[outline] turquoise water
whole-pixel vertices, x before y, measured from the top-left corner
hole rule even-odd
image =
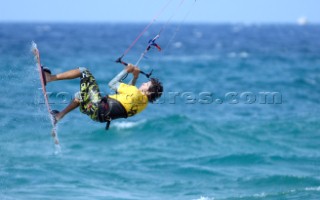
[[[107,83],[123,67],[112,62],[120,56],[143,28],[145,24],[0,24],[1,115],[0,164],[0,199],[8,200],[25,199],[130,199],[217,200],[260,199],[264,200],[297,199],[316,200],[320,198],[320,118],[319,109],[320,89],[320,27],[315,25],[304,26],[288,25],[183,25],[177,33],[177,25],[172,24],[166,28],[158,42],[165,50],[161,53],[152,50],[140,64],[141,69],[148,71],[153,68],[155,76],[162,80],[165,88],[165,96],[141,114],[129,119],[113,122],[109,131],[104,130],[105,125],[91,121],[76,109],[62,120],[58,128],[62,152],[56,152],[50,134],[50,122],[42,99],[38,74],[30,49],[32,39],[36,42],[41,53],[42,63],[48,66],[56,73],[82,66],[89,68],[96,78],[102,92],[109,93]],[[79,89],[79,80],[70,80],[47,84],[52,108],[62,110]],[[162,25],[154,25],[139,41],[123,60],[135,63],[146,44],[160,29]],[[139,84],[146,79],[141,76]]]

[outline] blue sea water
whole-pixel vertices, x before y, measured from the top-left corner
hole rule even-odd
[[[106,83],[123,68],[112,61],[119,57],[143,29],[146,24],[40,24],[2,23],[0,27],[0,78],[1,82],[0,127],[0,200],[33,199],[71,200],[103,199],[136,200],[140,199],[205,200],[256,200],[303,199],[320,200],[320,117],[319,110],[320,88],[320,27],[316,25],[299,26],[295,25],[187,24],[169,24],[157,42],[164,48],[161,53],[153,49],[139,65],[144,72],[154,69],[154,75],[162,80],[165,90],[164,96],[157,102],[135,117],[113,122],[109,131],[104,130],[105,125],[91,121],[76,109],[62,120],[58,128],[62,151],[56,152],[50,134],[50,121],[45,108],[37,70],[30,49],[32,40],[37,42],[43,64],[50,67],[54,74],[81,66],[89,68],[96,78],[103,93],[110,93]],[[63,109],[79,89],[79,79],[48,83],[48,89],[52,109]],[[162,24],[153,25],[124,58],[128,62],[135,63],[149,41],[161,28]],[[142,75],[138,84],[146,80]]]

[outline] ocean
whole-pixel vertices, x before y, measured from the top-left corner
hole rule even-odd
[[[54,74],[79,67],[87,67],[96,78],[102,93],[109,94],[108,82],[124,67],[114,62],[128,47],[147,24],[105,23],[0,23],[0,79],[1,83],[0,126],[0,200],[75,200],[101,199],[132,200],[280,200],[285,199],[320,200],[320,116],[319,112],[320,86],[320,29],[319,25],[271,24],[267,25],[221,24],[167,24],[157,42],[164,50],[152,49],[138,66],[144,71],[154,70],[154,76],[162,81],[165,91],[162,98],[137,116],[112,122],[110,130],[106,131],[104,124],[91,121],[89,117],[80,113],[78,109],[66,116],[57,126],[61,147],[60,152],[55,149],[50,133],[51,125],[40,88],[40,83],[35,62],[30,50],[32,41],[36,42],[40,51],[42,64],[49,67]],[[47,89],[52,109],[62,110],[79,90],[79,79],[48,83]],[[164,25],[156,22],[140,39],[122,60],[135,64],[149,42]],[[148,80],[141,75],[137,85]]]

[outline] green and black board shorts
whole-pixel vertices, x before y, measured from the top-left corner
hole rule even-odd
[[[100,103],[102,98],[100,92],[98,85],[94,77],[87,68],[79,68],[82,74],[81,73],[80,82],[80,97],[81,95],[80,102],[80,111],[85,114],[89,116],[90,116],[91,119],[95,121],[99,121],[98,114],[99,103]]]

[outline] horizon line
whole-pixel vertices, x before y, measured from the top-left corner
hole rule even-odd
[[[66,21],[52,20],[45,21],[39,20],[29,20],[25,21],[21,20],[22,21],[16,20],[0,20],[1,25],[2,24],[33,24],[31,23],[38,24],[141,24],[150,23],[150,21],[97,21],[82,21],[64,20]],[[211,21],[193,21],[183,22],[173,21],[172,24],[197,24],[202,25],[200,24],[207,25],[205,24],[212,25],[221,25],[225,24],[236,25],[297,25],[302,26],[315,25],[319,25],[320,23],[320,22],[307,22],[302,24],[298,22],[290,21],[277,22],[273,21],[253,22],[240,22],[233,21],[235,22]],[[167,22],[163,21],[159,21],[155,23],[163,24]]]

